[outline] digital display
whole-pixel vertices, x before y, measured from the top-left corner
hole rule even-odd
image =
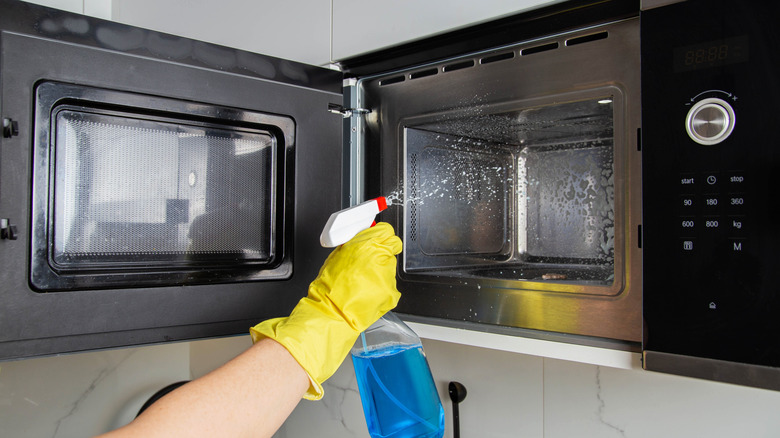
[[[749,43],[747,35],[730,38],[717,40],[681,47],[674,49],[674,72],[682,72],[714,67],[744,62],[748,61],[749,49]]]

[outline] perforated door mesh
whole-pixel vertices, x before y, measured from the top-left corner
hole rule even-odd
[[[53,254],[55,262],[70,263],[105,258],[135,262],[158,257],[170,259],[206,258],[239,255],[241,259],[264,260],[272,256],[271,225],[274,137],[267,132],[196,126],[172,122],[68,110],[62,110],[57,114],[54,165],[55,180]]]

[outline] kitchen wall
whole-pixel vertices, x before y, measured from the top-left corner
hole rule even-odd
[[[462,436],[484,438],[581,438],[729,437],[741,436],[755,438],[780,436],[780,393],[648,372],[638,369],[619,369],[424,339],[424,345],[446,413],[446,437],[452,437],[451,406],[446,389],[449,381],[460,381],[469,392],[460,409]],[[85,437],[116,427],[133,418],[147,397],[168,384],[202,375],[233,357],[251,344],[248,336],[86,353],[0,363],[0,437]],[[348,358],[339,370],[325,385],[325,397],[319,402],[302,401],[275,438],[344,438],[368,436],[351,362]]]
[[[674,437],[780,437],[780,393],[709,382],[648,372],[604,367],[434,341],[423,342],[444,405],[447,419],[445,437],[452,437],[451,403],[447,394],[448,381],[459,381],[467,387],[468,395],[460,406],[461,432],[462,437],[528,438],[613,437],[643,438]],[[351,363],[348,359],[327,385],[325,398],[320,402],[302,402],[278,434],[276,438],[294,438],[308,436],[328,438],[366,437],[367,433]]]
[[[170,384],[190,377],[190,344],[180,343],[165,345],[84,353],[0,363],[0,436],[9,438],[26,437],[86,437],[119,427],[132,419],[146,400],[158,390]]]
[[[551,359],[545,349],[526,354],[425,339],[425,347],[447,414],[447,437],[451,437],[451,406],[445,390],[450,379],[462,382],[468,389],[468,396],[460,407],[463,437],[518,437],[541,438],[585,437],[780,437],[780,393],[647,372],[635,367],[628,369],[582,363],[575,353],[569,360]],[[545,1],[483,0],[479,2],[432,0],[422,3],[409,0],[390,2],[346,0],[273,1],[225,0],[218,2],[174,0],[39,0],[56,7],[321,65],[372,49],[502,15]],[[93,435],[128,422],[151,394],[170,383],[203,375],[250,345],[248,335],[229,338],[111,350],[0,363],[0,437],[77,437]],[[303,401],[278,433],[276,438],[368,436],[349,358],[326,386],[326,397],[320,402]],[[283,20],[300,10],[308,11],[301,20]]]

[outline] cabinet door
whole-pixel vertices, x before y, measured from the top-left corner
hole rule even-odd
[[[207,1],[194,2],[187,0],[112,0],[112,19],[119,22],[255,52],[315,65],[328,64],[330,56],[330,1],[316,0],[275,1],[239,0]]]
[[[31,3],[76,13],[82,13],[91,16],[106,19],[111,19],[112,0],[23,0]]]
[[[341,60],[376,50],[415,40],[454,29],[550,4],[560,0],[485,0],[477,2],[438,0],[430,0],[423,2],[408,0],[389,2],[381,2],[377,0],[333,0],[333,40],[332,45],[333,61]]]

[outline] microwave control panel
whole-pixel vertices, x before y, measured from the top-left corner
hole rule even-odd
[[[644,350],[767,367],[780,367],[780,348],[777,343],[766,343],[766,334],[780,332],[780,299],[775,276],[779,267],[777,219],[771,212],[777,201],[777,139],[773,130],[772,103],[780,99],[778,49],[778,31],[767,17],[778,16],[778,7],[758,8],[753,2],[698,1],[692,0],[642,13],[642,94],[643,214]]]

